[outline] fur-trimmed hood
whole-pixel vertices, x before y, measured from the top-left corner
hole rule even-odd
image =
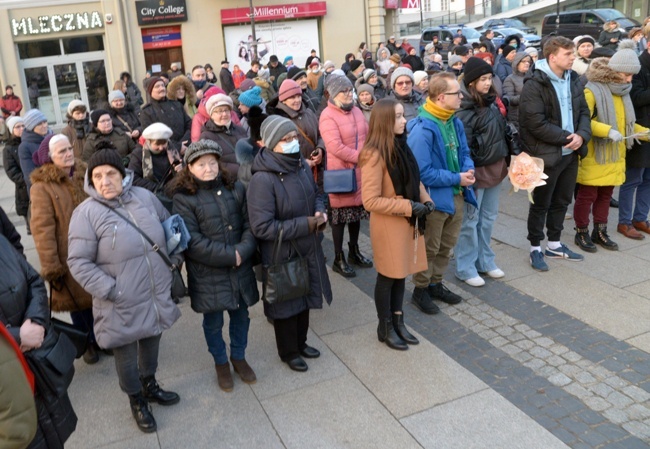
[[[621,78],[618,72],[615,71],[608,66],[609,58],[600,57],[592,60],[586,72],[586,77],[589,82],[597,82],[605,84],[616,83],[621,83]]]
[[[87,164],[79,159],[75,159],[74,172],[70,178],[65,171],[57,167],[52,163],[47,163],[39,167],[31,173],[30,178],[33,185],[40,182],[47,183],[51,183],[64,184],[71,183],[71,187],[70,191],[73,198],[73,203],[75,207],[85,200],[88,197],[84,191],[84,178],[87,168]]]
[[[167,87],[167,98],[170,100],[177,100],[176,95],[181,86],[185,87],[186,101],[188,98],[191,104],[195,104],[197,99],[196,95],[196,91],[194,85],[190,79],[186,76],[178,76],[174,77]]]

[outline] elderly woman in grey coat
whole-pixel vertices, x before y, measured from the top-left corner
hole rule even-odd
[[[513,123],[519,129],[518,114],[520,95],[524,84],[524,78],[533,64],[532,57],[525,52],[518,52],[512,63],[513,71],[503,82],[503,89],[504,99],[508,99],[508,111],[507,120]]]
[[[125,170],[118,152],[108,149],[103,149],[93,154],[88,163],[84,189],[90,197],[74,210],[69,228],[68,263],[71,274],[93,298],[94,331],[100,347],[113,349],[121,389],[129,395],[132,414],[142,432],[155,432],[157,425],[147,402],[155,402],[162,405],[176,404],[180,397],[175,393],[162,390],[155,379],[161,334],[181,316],[171,297],[172,273],[161,257],[146,240],[126,219],[132,222],[160,247],[159,251],[166,251],[166,238],[161,222],[168,218],[169,214],[152,192],[132,185],[133,173]],[[171,256],[174,263],[180,263],[183,257]]]

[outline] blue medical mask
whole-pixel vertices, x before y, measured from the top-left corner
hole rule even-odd
[[[299,152],[300,150],[299,142],[296,138],[296,140],[294,140],[289,143],[281,143],[281,146],[284,154],[294,154]]]

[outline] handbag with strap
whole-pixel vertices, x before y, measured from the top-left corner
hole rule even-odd
[[[293,240],[290,241],[296,254],[287,261],[278,261],[279,255],[281,248],[283,236],[283,229],[281,226],[274,245],[271,265],[264,267],[265,276],[264,291],[264,299],[270,304],[274,304],[306,296],[310,290],[309,271],[307,261],[299,252]]]
[[[89,331],[81,330],[73,325],[57,318],[52,317],[52,312],[53,290],[54,290],[53,283],[50,282],[49,306],[50,310],[50,319],[52,327],[60,334],[65,334],[70,340],[76,349],[76,353],[75,358],[79,358],[83,355],[87,348],[88,342]],[[71,298],[74,303],[78,307],[74,298],[71,293]],[[66,289],[67,287],[64,282],[63,284]]]
[[[325,170],[323,176],[323,191],[328,194],[349,193],[356,192],[357,188],[356,171],[356,163],[354,168],[350,169],[330,170]],[[355,148],[356,150],[358,146],[358,132],[356,135]]]
[[[152,246],[154,251],[161,257],[172,273],[172,278],[171,295],[174,302],[178,303],[178,300],[186,295],[186,287],[178,266],[171,261],[171,260],[149,236],[140,228],[134,223],[115,209],[100,201],[97,201],[102,205],[111,210],[125,221],[144,237],[143,238]]]

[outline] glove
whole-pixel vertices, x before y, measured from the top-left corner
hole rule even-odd
[[[427,202],[425,202],[424,205],[426,207],[427,211],[426,213],[427,215],[431,213],[435,210],[435,206],[433,202],[429,201]]]
[[[412,211],[412,216],[414,216],[418,218],[425,216],[428,212],[427,213],[427,208],[424,204],[416,202],[411,201]]]
[[[619,131],[612,129],[610,129],[610,130],[607,137],[613,141],[613,142],[618,143],[622,141],[623,140],[623,136]]]
[[[309,232],[311,233],[315,233],[317,229],[319,222],[318,223],[318,218],[313,216],[307,216]]]

